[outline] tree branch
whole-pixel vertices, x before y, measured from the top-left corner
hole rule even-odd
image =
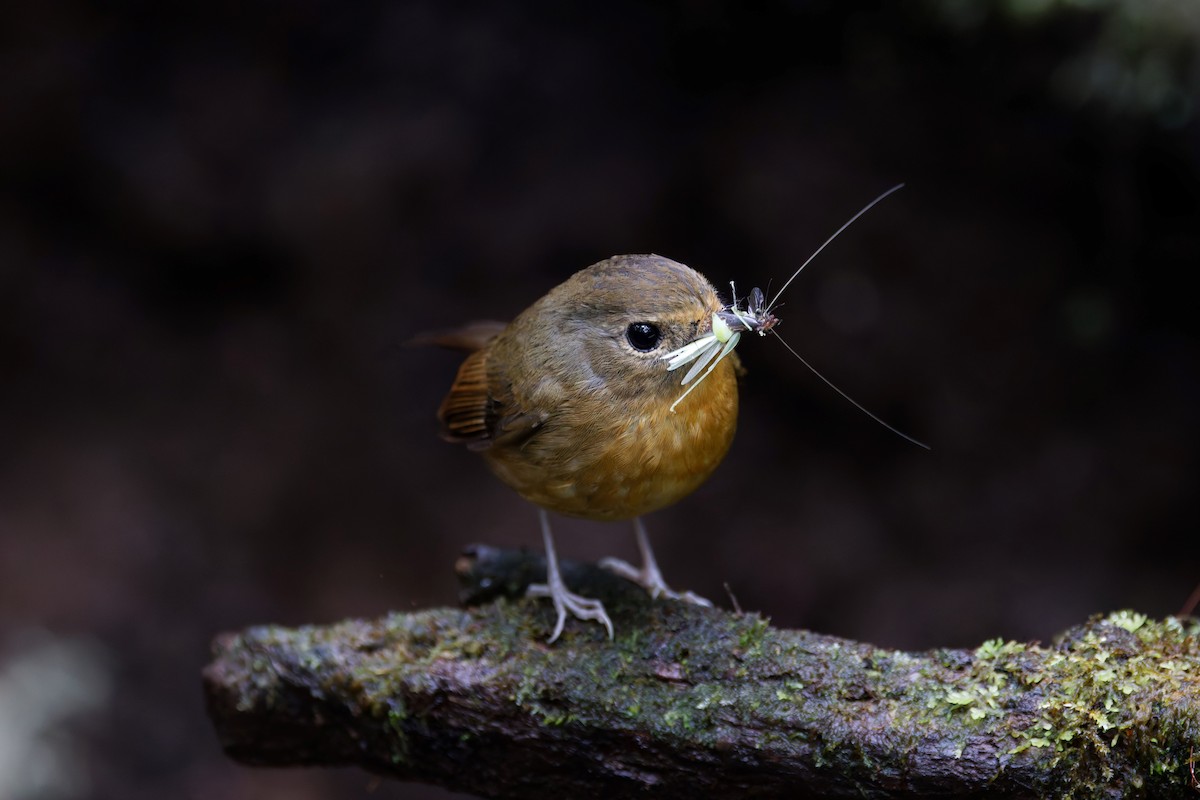
[[[544,645],[552,614],[549,603],[519,599],[525,585],[544,574],[540,558],[477,546],[459,565],[469,610],[439,609],[297,629],[261,627],[219,637],[203,677],[209,712],[227,754],[242,763],[264,765],[355,765],[394,778],[431,783],[491,798],[610,798],[637,794],[664,798],[841,796],[891,798],[948,795],[963,797],[1200,797],[1193,774],[1200,755],[1200,622],[1170,618],[1158,623],[1128,611],[1067,630],[1051,647],[992,640],[973,650],[895,651],[802,631],[774,629],[761,617],[650,599],[624,582],[590,566],[566,563],[566,579],[578,590],[604,599],[616,626],[615,643],[595,624],[570,623],[560,643]]]

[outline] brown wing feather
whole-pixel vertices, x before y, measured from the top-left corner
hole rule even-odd
[[[506,447],[520,446],[539,430],[550,415],[544,411],[533,411],[523,408],[514,398],[511,385],[499,367],[490,361],[491,349],[486,347],[469,355],[460,367],[454,383],[439,408],[438,417],[442,424],[442,437],[448,441],[465,444],[472,450],[486,449],[494,444]]]
[[[460,366],[455,381],[439,408],[438,417],[442,425],[442,435],[447,441],[464,443],[473,448],[489,447],[495,421],[495,405],[489,392],[487,369],[487,349],[474,351]]]

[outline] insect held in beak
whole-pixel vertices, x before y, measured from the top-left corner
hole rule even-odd
[[[711,330],[694,340],[662,356],[667,363],[667,371],[674,371],[690,364],[681,381],[681,385],[687,387],[670,407],[671,413],[695,389],[696,389],[721,361],[735,350],[743,332],[753,332],[763,336],[770,332],[803,364],[816,376],[858,409],[898,436],[927,450],[930,446],[898,430],[871,412],[826,378],[802,357],[774,330],[781,320],[772,312],[783,293],[801,272],[838,236],[868,211],[884,199],[902,188],[905,184],[897,184],[881,194],[861,209],[828,238],[791,276],[769,302],[765,301],[765,296],[761,289],[754,287],[742,306],[731,281],[731,302],[711,317]]]

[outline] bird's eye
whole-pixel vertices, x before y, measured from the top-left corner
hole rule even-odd
[[[638,351],[647,352],[656,348],[662,340],[662,333],[655,324],[647,322],[636,322],[629,325],[626,331],[626,337],[631,346]]]

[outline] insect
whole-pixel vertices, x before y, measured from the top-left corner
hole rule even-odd
[[[905,184],[897,184],[875,198],[846,222],[804,261],[768,303],[761,289],[755,287],[748,296],[744,307],[740,305],[735,286],[731,281],[731,302],[712,316],[711,331],[691,342],[664,355],[669,372],[691,364],[680,383],[688,388],[670,405],[671,412],[716,368],[717,364],[732,353],[740,341],[742,332],[753,332],[765,337],[770,332],[810,371],[850,403],[884,427],[907,441],[928,450],[929,446],[895,428],[857,402],[818,371],[781,337],[775,329],[780,321],[773,311],[783,293],[803,270],[835,239],[852,224],[884,199],[902,188]]]

